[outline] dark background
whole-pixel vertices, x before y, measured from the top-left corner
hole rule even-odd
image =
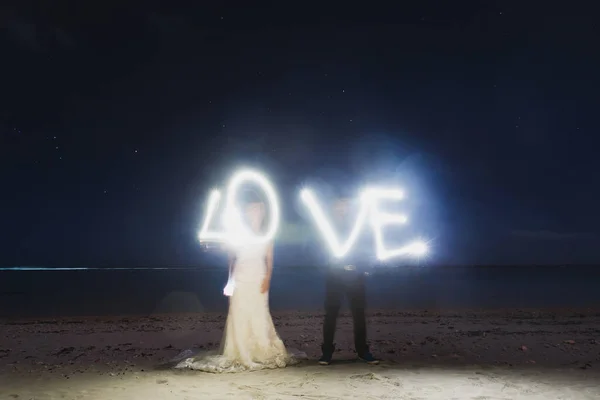
[[[272,6],[232,4],[158,7],[154,2],[55,2],[5,3],[0,8],[1,75],[0,80],[0,262],[1,266],[88,267],[173,266],[218,266],[222,259],[202,253],[196,238],[209,188],[223,185],[237,166],[253,166],[267,172],[282,194],[286,224],[277,245],[276,266],[317,264],[306,249],[316,244],[295,199],[300,187],[313,180],[352,187],[364,182],[391,181],[401,184],[409,194],[410,234],[430,239],[428,264],[507,265],[592,264],[600,262],[598,196],[600,188],[598,146],[598,28],[590,9],[575,2],[555,6],[547,2],[475,1],[405,1],[379,8],[377,4],[312,7],[303,3]]]

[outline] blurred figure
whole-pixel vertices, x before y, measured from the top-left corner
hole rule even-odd
[[[366,269],[371,262],[370,246],[360,246],[358,242],[344,257],[330,259],[327,272],[326,283],[325,314],[323,329],[322,357],[318,360],[320,365],[330,365],[335,349],[334,339],[337,320],[343,296],[348,298],[353,320],[355,349],[360,359],[370,364],[378,364],[379,362],[370,352],[367,343],[367,335],[365,309],[366,305]],[[353,203],[347,198],[343,197],[336,200],[334,204],[334,213],[333,224],[340,238],[347,239],[354,225],[354,214],[350,213]]]

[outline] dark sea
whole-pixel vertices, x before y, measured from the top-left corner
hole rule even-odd
[[[0,317],[44,317],[69,316],[136,315],[143,314],[213,311],[226,311],[227,300],[221,293],[227,278],[227,267],[191,269],[171,268],[156,270],[140,269],[102,270],[0,271]],[[600,306],[600,266],[572,267],[530,267],[514,266],[476,267],[435,266],[431,267],[400,267],[392,269],[373,269],[368,278],[368,304],[370,308],[422,309],[489,308],[586,307]],[[321,310],[324,297],[324,269],[312,267],[275,268],[271,287],[270,302],[272,310]]]

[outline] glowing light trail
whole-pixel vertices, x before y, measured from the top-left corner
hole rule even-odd
[[[335,257],[341,258],[348,252],[355,242],[365,221],[369,211],[367,202],[363,202],[356,220],[354,227],[353,227],[349,236],[343,244],[340,242],[330,222],[322,210],[315,197],[310,190],[304,189],[301,193],[301,198],[309,208],[314,218],[314,220],[324,236],[326,241]]]
[[[352,248],[367,218],[374,233],[376,255],[378,259],[383,261],[393,257],[402,255],[423,256],[427,251],[427,244],[417,241],[409,245],[393,249],[387,249],[384,244],[383,227],[387,225],[407,224],[407,217],[400,214],[383,213],[379,209],[379,202],[383,200],[402,200],[405,196],[401,190],[393,189],[384,189],[368,188],[361,194],[361,205],[358,216],[349,236],[344,244],[341,244],[331,224],[311,191],[307,189],[302,190],[301,198],[311,212],[314,221],[319,228],[335,257],[341,258]]]
[[[280,219],[280,212],[277,193],[266,176],[256,171],[250,170],[243,170],[236,173],[231,179],[226,192],[227,193],[225,207],[222,218],[225,230],[220,232],[208,230],[221,197],[220,191],[216,190],[211,193],[208,202],[206,216],[198,237],[201,242],[214,241],[220,241],[232,245],[258,244],[273,240],[279,227]],[[241,185],[247,182],[254,182],[265,192],[271,213],[269,224],[264,235],[256,235],[243,222],[242,213],[236,203],[236,195]],[[224,296],[232,296],[235,289],[234,277],[230,277],[223,291]]]
[[[272,241],[279,227],[280,219],[280,211],[277,193],[267,178],[262,174],[256,171],[250,170],[242,170],[234,175],[231,180],[227,189],[225,209],[223,213],[224,231],[215,231],[209,230],[209,226],[213,220],[216,209],[221,197],[220,191],[214,190],[211,194],[208,201],[206,216],[198,237],[201,242],[214,241],[222,241],[234,244],[261,243]],[[248,182],[254,182],[265,192],[271,213],[269,224],[264,235],[255,235],[249,228],[244,225],[241,211],[236,203],[236,194],[242,184]]]

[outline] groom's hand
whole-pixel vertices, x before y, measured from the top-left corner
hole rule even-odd
[[[269,289],[270,285],[270,281],[268,278],[264,278],[266,279],[263,279],[260,290],[260,293],[266,293]]]

